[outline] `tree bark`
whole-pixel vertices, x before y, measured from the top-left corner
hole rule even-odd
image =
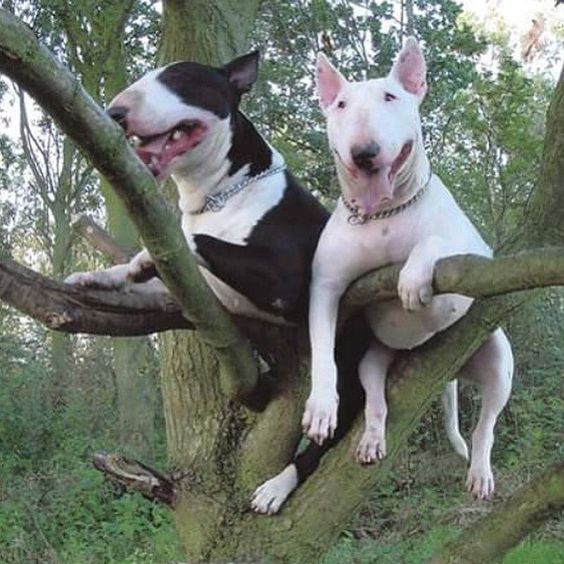
[[[522,486],[500,505],[464,531],[459,538],[449,544],[435,557],[431,560],[431,564],[475,564],[499,562],[509,550],[518,545],[521,540],[564,509],[564,461],[554,465],[542,474]]]
[[[174,329],[194,329],[193,325],[182,314],[180,307],[162,284],[148,283],[130,285],[122,291],[85,289],[67,285],[47,278],[9,259],[0,260],[0,298],[21,312],[34,318],[53,330],[66,333],[85,333],[114,336],[144,335]],[[440,260],[435,270],[433,285],[436,294],[447,293],[459,293],[476,298],[486,297],[546,287],[564,285],[564,247],[556,247],[545,249],[537,249],[491,260],[472,255],[461,255]],[[345,318],[367,305],[397,297],[397,281],[401,266],[391,265],[366,274],[353,283],[344,295],[341,306],[341,317]],[[81,218],[80,228],[92,245],[113,260],[120,256],[127,256],[127,252],[96,225]],[[257,320],[241,317],[234,320],[246,336],[255,342],[265,335],[271,336],[278,328]]]

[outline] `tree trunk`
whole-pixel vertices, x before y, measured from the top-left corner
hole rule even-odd
[[[119,440],[130,455],[145,460],[153,460],[155,441],[155,426],[157,402],[155,382],[151,369],[152,344],[147,337],[118,338],[112,341],[112,358],[116,380],[117,406],[119,417]],[[139,245],[138,234],[123,205],[108,182],[102,178],[101,188],[105,203],[109,232],[120,245],[127,249],[136,249]],[[105,68],[112,70],[105,75],[105,100],[110,100],[127,85],[127,74],[123,49],[123,35],[126,19],[119,18],[123,26],[118,32],[121,40],[113,42],[113,48],[105,63]]]
[[[51,208],[54,220],[53,229],[52,267],[54,279],[63,280],[68,272],[71,241],[70,210],[69,206],[70,200],[69,195],[73,189],[72,176],[72,168],[77,152],[71,140],[67,137],[63,143],[63,160]],[[61,335],[51,334],[50,362],[51,370],[51,396],[52,406],[56,410],[65,405],[65,397],[71,383],[71,376],[73,372],[73,343],[70,335]]]
[[[92,33],[86,36],[80,33],[81,21],[75,17],[81,10],[80,2],[69,2],[54,7],[62,24],[71,47],[69,56],[71,63],[79,73],[83,84],[93,98],[102,104],[110,100],[127,85],[127,78],[124,30],[135,3],[127,0],[118,6],[104,6],[96,15],[90,12]],[[115,375],[120,444],[128,455],[148,461],[153,460],[155,435],[156,399],[155,381],[150,369],[153,352],[151,342],[147,337],[124,338],[112,340],[112,361]],[[122,203],[107,181],[102,178],[100,184],[105,204],[109,231],[113,237],[123,248],[133,251],[139,247],[138,234]],[[78,57],[78,52],[86,52],[88,56]],[[96,2],[91,2],[90,10],[94,10]]]

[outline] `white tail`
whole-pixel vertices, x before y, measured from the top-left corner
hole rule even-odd
[[[458,416],[458,391],[457,380],[452,380],[447,384],[442,396],[442,403],[444,415],[444,423],[448,438],[456,453],[465,459],[469,461],[469,453],[467,445],[461,434],[460,435]]]

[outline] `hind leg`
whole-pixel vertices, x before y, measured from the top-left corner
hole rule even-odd
[[[370,464],[384,457],[386,453],[385,430],[387,407],[385,396],[385,388],[388,369],[395,355],[394,351],[374,340],[359,366],[359,377],[365,392],[365,429],[356,451],[357,461],[362,464]]]
[[[471,461],[466,484],[468,490],[475,498],[486,499],[491,495],[494,489],[494,482],[490,459],[494,438],[494,428],[499,415],[509,399],[511,389],[514,363],[510,343],[502,330],[498,328],[478,350],[463,368],[460,374],[463,378],[473,381],[479,386],[482,400],[480,416],[472,437]]]

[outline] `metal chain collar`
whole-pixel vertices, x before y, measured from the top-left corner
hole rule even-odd
[[[432,176],[432,171],[430,168],[428,178],[424,185],[418,190],[411,199],[396,207],[383,210],[374,213],[370,215],[360,213],[358,206],[354,206],[341,196],[341,198],[346,208],[352,213],[348,218],[348,223],[352,225],[360,225],[365,223],[368,221],[388,218],[399,214],[419,201],[426,192],[430,184]]]
[[[283,164],[276,167],[267,169],[255,176],[247,177],[238,183],[232,186],[225,191],[214,194],[206,195],[204,201],[204,205],[199,209],[189,212],[192,215],[199,215],[208,212],[219,212],[224,208],[228,200],[240,192],[250,184],[282,171],[286,170],[286,164]]]

